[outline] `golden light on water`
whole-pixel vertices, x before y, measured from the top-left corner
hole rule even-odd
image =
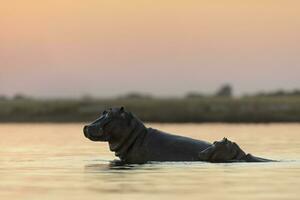
[[[299,124],[271,124],[267,125],[247,124],[147,124],[164,131],[204,140],[212,141],[220,139],[225,136],[239,143],[243,149],[256,155],[282,160],[282,162],[274,163],[226,163],[218,164],[197,162],[193,163],[161,163],[141,165],[118,169],[110,169],[108,163],[115,158],[112,152],[109,152],[107,144],[103,143],[92,142],[83,137],[82,124],[0,124],[1,148],[0,154],[1,158],[0,172],[2,181],[0,183],[0,199],[63,199],[67,197],[73,199],[81,199],[85,198],[92,199],[133,199],[180,199],[184,198],[193,199],[205,198],[214,199],[271,199],[275,198],[284,199],[299,199],[299,158],[300,153],[299,138]]]

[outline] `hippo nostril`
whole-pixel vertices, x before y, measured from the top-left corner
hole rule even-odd
[[[88,126],[84,126],[83,131],[85,136],[87,137],[88,133]]]

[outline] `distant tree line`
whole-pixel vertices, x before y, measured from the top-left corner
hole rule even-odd
[[[291,91],[280,90],[269,92],[260,92],[254,95],[255,96],[271,97],[282,96],[300,96],[300,90],[296,90],[298,89]]]
[[[222,84],[214,93],[210,94],[205,93],[196,91],[192,91],[187,93],[182,97],[185,98],[208,98],[215,97],[230,98],[234,96],[233,87],[229,84]],[[300,89],[297,89],[290,91],[280,89],[280,90],[271,91],[265,92],[259,92],[252,94],[248,94],[243,96],[244,98],[251,97],[279,97],[300,96]],[[123,95],[118,96],[113,99],[151,99],[160,98],[149,94],[147,94],[139,92],[130,92],[130,93]],[[32,99],[32,97],[20,93],[16,93],[13,97],[9,97],[0,94],[0,100],[17,100]],[[93,95],[83,95],[81,99],[88,101],[89,100],[97,99],[101,99],[102,98],[98,98],[91,96]]]
[[[270,122],[300,122],[300,96],[291,96],[255,97],[255,96],[239,98],[226,98],[217,96],[213,96],[202,98],[159,98],[131,95],[126,97],[105,99],[88,98],[76,99],[37,99],[20,97],[7,100],[0,100],[0,122],[76,122],[91,121],[100,115],[103,110],[116,106],[124,106],[143,120],[149,122],[233,122],[237,123]]]
[[[221,86],[214,94],[210,95],[205,94],[198,92],[190,92],[185,95],[185,98],[197,98],[214,97],[227,97],[229,98],[233,96],[233,87],[229,84],[225,84]]]

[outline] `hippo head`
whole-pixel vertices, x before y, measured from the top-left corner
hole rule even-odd
[[[93,141],[108,141],[113,138],[116,137],[121,137],[117,135],[124,130],[128,129],[129,124],[130,126],[131,113],[126,112],[123,107],[119,107],[121,108],[111,108],[107,110],[103,111],[102,115],[100,117],[90,124],[85,126],[83,130],[85,137]]]
[[[131,113],[125,111],[124,107],[120,107],[118,108],[112,108],[104,111],[100,117],[96,120],[90,124],[85,126],[83,130],[85,137],[93,141],[104,141],[108,142],[111,151],[115,151],[118,155],[128,149],[130,145],[134,142],[137,137],[145,128],[144,124],[136,117]]]

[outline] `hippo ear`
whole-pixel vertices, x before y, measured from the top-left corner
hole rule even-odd
[[[119,112],[124,112],[124,110],[125,110],[123,106],[121,108],[120,106]]]

